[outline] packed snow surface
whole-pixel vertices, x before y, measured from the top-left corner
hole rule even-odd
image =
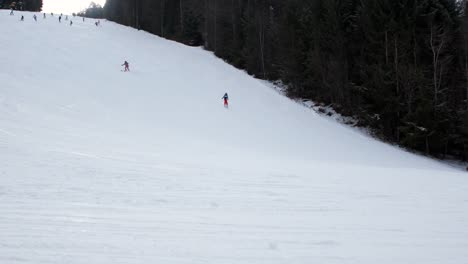
[[[0,263],[102,264],[195,263],[232,264],[284,263],[291,264],[377,264],[468,264],[468,177],[466,173],[430,159],[414,155],[377,141],[359,132],[327,119],[277,93],[263,82],[255,79],[199,48],[191,48],[146,33],[105,21],[97,28],[92,20],[73,19],[74,24],[52,17],[33,19],[33,13],[18,13],[11,17],[8,11],[0,11],[0,203]],[[221,98],[226,91],[230,97],[230,109],[225,109]],[[131,73],[122,72],[124,59],[130,62]]]

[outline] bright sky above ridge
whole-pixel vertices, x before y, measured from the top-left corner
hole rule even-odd
[[[62,13],[67,14],[76,13],[88,7],[91,2],[94,1],[94,2],[103,6],[104,5],[106,0],[44,0],[43,3],[43,11],[48,13],[52,12],[57,13]]]

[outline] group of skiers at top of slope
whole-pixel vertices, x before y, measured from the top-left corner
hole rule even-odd
[[[98,20],[94,23],[97,27],[100,26],[101,24],[100,20]],[[60,24],[62,21],[63,14],[61,14],[58,19]],[[37,23],[37,16],[35,13],[33,16],[33,18]],[[15,10],[11,9],[10,15],[14,15],[14,11]],[[22,21],[24,21],[24,15],[22,15],[20,19]],[[43,18],[46,19],[46,13],[43,13]],[[70,26],[74,25],[73,24],[73,22],[71,19],[70,21]],[[68,21],[68,15],[66,15],[65,18],[66,21]],[[82,17],[83,21],[84,23],[85,21],[85,17]],[[52,18],[54,15],[54,13],[51,13]],[[74,14],[73,16],[75,16]]]
[[[228,108],[229,104],[228,102],[229,100],[228,92],[227,94],[226,92],[222,98],[224,102],[224,107],[227,108]],[[125,60],[123,64],[120,66],[124,66],[124,70],[122,71],[127,72],[129,72],[130,71],[129,66],[129,65],[128,61]]]

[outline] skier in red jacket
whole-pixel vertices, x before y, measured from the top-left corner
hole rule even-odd
[[[224,107],[228,108],[228,102],[229,98],[227,93],[226,92],[222,98],[223,100],[224,98]]]

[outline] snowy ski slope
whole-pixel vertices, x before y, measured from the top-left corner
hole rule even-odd
[[[441,163],[397,149],[322,117],[282,96],[261,82],[230,66],[202,49],[188,47],[106,21],[98,29],[90,19],[85,22],[75,19],[73,26],[49,16],[44,20],[39,13],[37,23],[32,18],[33,13],[17,13],[10,17],[8,11],[0,11],[0,222],[0,263],[102,264],[195,263],[206,264],[284,264],[349,264],[459,264],[468,263],[468,175]],[[223,108],[221,96],[227,91],[231,98],[229,111]],[[123,60],[129,60],[132,72],[121,72]],[[25,22],[19,22],[21,14],[25,14]]]

